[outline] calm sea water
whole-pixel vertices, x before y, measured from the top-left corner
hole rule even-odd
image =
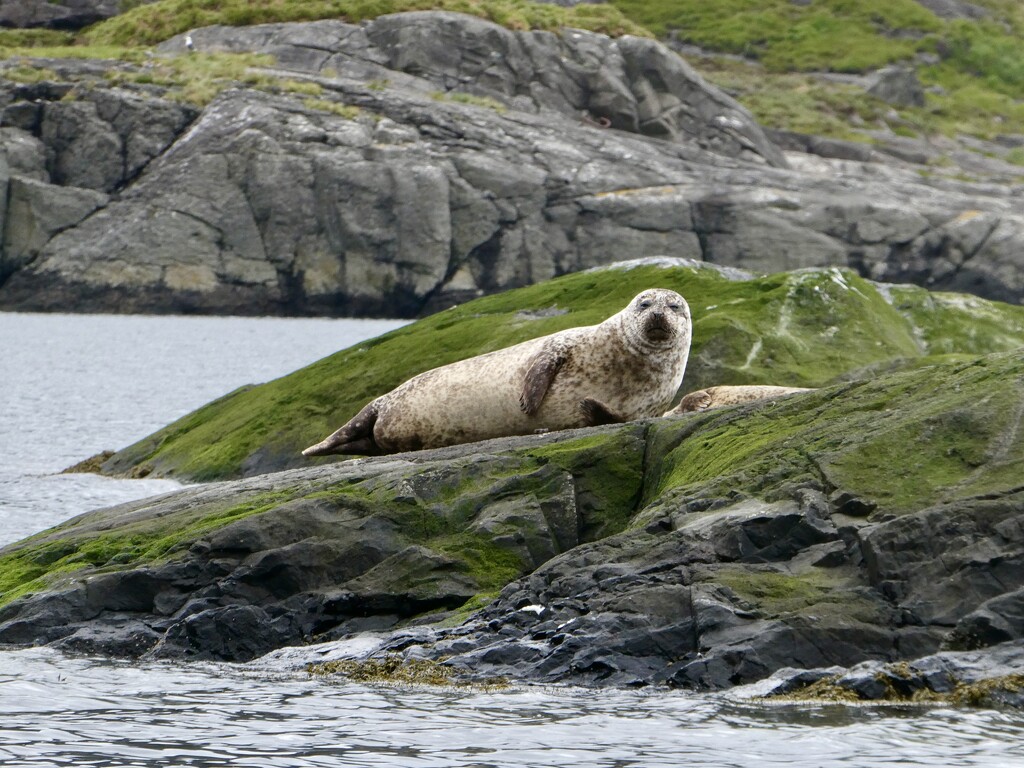
[[[702,768],[772,766],[871,768],[878,765],[1024,768],[1024,717],[1020,713],[908,707],[766,706],[724,695],[708,696],[676,692],[593,691],[528,686],[498,691],[363,686],[308,678],[302,670],[303,651],[282,652],[246,665],[141,663],[67,656],[45,649],[0,651],[0,763],[11,768],[54,766],[358,766],[591,767],[698,766]],[[116,481],[99,477],[56,475],[62,468],[103,449],[125,446],[198,406],[245,383],[266,381],[399,324],[385,321],[33,315],[0,313],[0,544],[14,541],[88,509],[175,489],[171,481]]]

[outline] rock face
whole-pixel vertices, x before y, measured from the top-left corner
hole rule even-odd
[[[44,83],[14,86],[0,100],[0,183],[6,188],[0,221],[3,237],[0,253],[0,284],[27,265],[33,263],[57,235],[75,227],[110,204],[113,195],[130,183],[152,159],[166,150],[196,116],[194,109],[171,102],[115,89],[91,89],[66,100],[72,86]],[[98,281],[116,279],[116,263],[88,265],[101,271]],[[125,264],[126,272],[142,269],[140,264]],[[73,297],[65,295],[70,310],[78,306]]]
[[[76,221],[42,222],[30,247],[5,248],[0,308],[15,309],[415,316],[466,300],[633,256],[658,253],[766,272],[809,266],[848,266],[873,279],[911,282],[1018,302],[1024,297],[1020,258],[1024,237],[1019,188],[924,180],[915,173],[870,163],[793,168],[742,107],[703,81],[676,55],[652,40],[581,33],[513,32],[475,18],[432,12],[390,15],[359,26],[334,21],[193,30],[197,52],[259,52],[274,55],[278,94],[245,86],[223,93],[197,116],[146,91],[113,90],[94,79],[82,98],[62,100],[70,85],[7,86],[2,136],[8,156],[44,151],[51,185],[112,195]],[[79,81],[97,67],[65,65],[58,80]],[[161,46],[166,55],[186,53],[182,37]],[[119,123],[109,104],[123,105],[134,118]]]
[[[48,643],[80,651],[173,658],[247,659],[285,645],[338,639],[369,630],[380,632],[370,654],[437,659],[472,676],[505,675],[524,680],[630,686],[656,684],[715,689],[761,680],[784,668],[812,669],[915,660],[939,651],[993,649],[1023,641],[1024,535],[1019,468],[1024,460],[1024,387],[1024,354],[1020,350],[866,379],[777,401],[653,421],[503,440],[288,472],[198,487],[81,516],[48,532],[0,550],[0,643]]]
[[[0,26],[6,27],[68,29],[78,29],[119,14],[125,4],[122,0],[62,0],[51,2],[44,0],[0,0]],[[154,0],[141,0],[142,4]]]

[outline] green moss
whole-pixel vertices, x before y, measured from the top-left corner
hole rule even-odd
[[[464,565],[466,571],[483,591],[498,589],[530,571],[518,556],[494,543],[487,535],[467,532],[461,532],[428,539],[424,544],[431,549],[457,560]]]
[[[824,571],[795,575],[765,570],[757,571],[748,568],[727,566],[715,572],[714,580],[729,588],[740,598],[754,605],[764,614],[773,616],[797,611],[817,603],[835,587],[831,575]]]
[[[43,590],[59,578],[105,570],[117,570],[139,565],[164,561],[181,552],[200,538],[219,528],[247,517],[269,511],[291,497],[290,493],[275,492],[256,495],[228,508],[209,510],[201,508],[190,514],[138,522],[128,521],[109,530],[74,527],[74,521],[19,543],[0,557],[0,605],[4,605],[23,595]],[[68,529],[63,536],[59,535],[62,528]]]
[[[457,627],[464,623],[475,613],[490,605],[498,596],[498,590],[487,591],[480,593],[471,598],[462,606],[437,623],[437,626],[444,627]]]
[[[984,354],[1009,350],[1017,347],[1024,332],[1024,307],[1004,304],[969,295],[927,291],[923,288],[906,285],[896,285],[886,287],[893,306],[912,326],[914,335],[929,355],[955,354],[969,350],[976,354]],[[966,222],[982,213],[977,211],[964,211],[959,220]]]
[[[276,22],[307,21],[322,19],[342,19],[354,23],[389,13],[417,10],[446,10],[472,14],[514,29],[559,29],[566,26],[588,29],[609,34],[649,34],[611,7],[564,8],[521,0],[160,0],[154,3],[140,6],[90,28],[83,36],[88,42],[124,45],[152,45],[195,28],[217,24],[237,26]]]
[[[626,305],[638,291],[654,286],[674,289],[689,297],[694,320],[694,339],[684,387],[687,391],[716,384],[768,383],[795,386],[821,386],[846,373],[876,365],[919,358],[927,351],[918,337],[929,322],[936,337],[968,316],[949,300],[935,303],[933,318],[891,305],[873,285],[848,271],[831,269],[776,275],[745,281],[729,281],[711,269],[639,267],[631,269],[580,273],[469,302],[338,353],[276,381],[238,391],[216,401],[118,453],[108,465],[116,472],[128,473],[138,466],[151,467],[155,473],[202,481],[240,476],[247,460],[255,454],[280,457],[280,468],[309,465],[298,453],[344,423],[366,403],[422,371],[570,327],[598,323]],[[1003,333],[987,335],[990,349],[1007,349],[1024,343],[1024,331],[1019,330],[1021,309],[989,302],[992,330],[1005,317]],[[973,353],[977,337],[959,329],[945,341],[934,340],[930,346],[944,353]],[[564,314],[543,313],[552,307],[564,310]]]
[[[727,498],[737,490],[768,499],[784,495],[795,484],[812,484],[825,490],[844,489],[875,504],[881,511],[898,514],[935,503],[946,503],[1003,488],[1024,456],[1024,445],[1018,436],[1024,413],[1022,389],[1006,383],[1024,380],[1024,354],[1019,352],[980,358],[968,363],[948,362],[776,402],[707,413],[697,425],[687,420],[671,420],[658,428],[665,455],[652,471],[653,478],[644,502],[662,505],[675,495]]]
[[[578,513],[581,517],[579,528],[580,539],[584,541],[596,540],[620,532],[626,528],[634,515],[642,493],[644,452],[643,442],[628,432],[617,430],[612,432],[583,437],[524,450],[523,454],[545,463],[550,463],[571,474],[574,479]]]

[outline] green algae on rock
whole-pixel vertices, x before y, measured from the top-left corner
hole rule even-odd
[[[976,354],[975,350],[1002,351],[1024,344],[1024,308],[950,294],[934,296],[911,288],[881,288],[845,269],[806,270],[757,278],[690,262],[667,259],[668,266],[639,262],[576,274],[462,304],[336,354],[273,382],[240,389],[211,403],[120,452],[103,465],[109,474],[150,473],[202,482],[308,465],[298,452],[352,417],[365,403],[425,370],[571,327],[598,323],[624,306],[639,291],[652,286],[674,289],[688,298],[694,318],[693,343],[683,391],[719,384],[773,384],[820,387],[865,369],[921,365],[932,354]],[[972,332],[964,329],[979,318]]]
[[[443,661],[461,675],[601,684],[718,688],[757,681],[781,669],[910,661],[965,642],[979,654],[1024,641],[1016,614],[1024,588],[1024,537],[1019,522],[1024,441],[1024,348],[965,360],[949,360],[789,398],[673,418],[489,441],[409,454],[337,463],[203,486],[87,514],[0,551],[0,643],[48,643],[80,651],[176,658],[248,659],[281,646],[334,640],[370,629],[382,633],[380,654]],[[868,699],[884,694],[872,673],[858,682]],[[996,695],[1015,702],[1012,690]]]

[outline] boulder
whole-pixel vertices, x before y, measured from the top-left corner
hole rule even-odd
[[[867,90],[869,94],[896,106],[907,107],[923,107],[925,103],[925,97],[924,90],[914,70],[910,67],[893,65],[879,70],[870,77]]]
[[[689,299],[693,320],[693,340],[685,378],[678,396],[721,383],[818,387],[879,371],[925,364],[932,356],[1008,351],[1024,345],[1024,308],[956,294],[932,293],[917,287],[874,284],[845,269],[807,269],[763,277],[702,262],[664,257],[629,261],[574,274],[498,296],[485,297],[428,317],[366,345],[351,348],[276,381],[234,392],[101,461],[105,473],[178,477],[184,480],[224,479],[307,465],[300,452],[346,422],[368,402],[425,370],[570,327],[598,323],[621,309],[639,292],[654,285],[675,290]],[[833,502],[848,515],[871,509],[871,500],[838,492]],[[886,226],[907,238],[922,221],[894,216]],[[835,227],[856,229],[864,239],[880,236],[857,220],[833,222]],[[619,206],[615,196],[590,200],[587,205]]]

